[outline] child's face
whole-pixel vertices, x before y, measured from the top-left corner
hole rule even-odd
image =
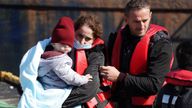
[[[70,52],[72,48],[68,45],[67,44],[53,43],[52,42],[52,46],[53,46],[55,50],[65,53],[66,53]]]

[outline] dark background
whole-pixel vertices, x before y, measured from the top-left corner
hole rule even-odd
[[[70,16],[73,20],[77,19],[80,14],[90,13],[98,16],[103,25],[104,31],[103,39],[106,41],[110,32],[115,32],[120,26],[123,22],[123,9],[129,0],[0,0],[0,62],[0,71],[8,71],[13,73],[19,76],[19,65],[22,57],[27,50],[37,43],[37,41],[44,39],[49,37],[51,33],[53,28],[57,22],[60,17],[65,16]],[[148,0],[151,2],[152,6],[153,15],[152,22],[153,23],[165,26],[169,31],[169,33],[173,42],[174,50],[178,43],[192,38],[192,0]],[[174,61],[173,69],[177,68],[177,63]]]

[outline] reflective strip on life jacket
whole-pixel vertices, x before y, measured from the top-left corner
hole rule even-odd
[[[95,108],[95,107],[98,103],[99,100],[99,103],[102,103],[110,98],[111,96],[109,92],[101,92],[97,94],[98,102],[97,99],[95,97],[93,98],[88,102],[87,101],[87,106],[90,108]],[[114,104],[110,101],[109,101],[104,108],[114,108]]]
[[[166,29],[162,27],[157,25],[151,24],[149,29],[144,37],[138,43],[132,55],[132,57],[130,63],[130,73],[133,75],[138,75],[142,73],[146,72],[147,60],[148,54],[148,50],[150,39],[155,34],[159,31],[163,31],[167,32],[167,30]],[[120,61],[120,53],[122,38],[121,31],[119,31],[117,37],[115,41],[113,50],[112,55],[112,65],[119,69]],[[143,97],[132,97],[132,104],[135,105],[152,105],[156,96],[157,95],[151,95],[153,96]],[[171,61],[172,63],[172,60]]]
[[[187,70],[178,70],[170,72],[166,75],[166,82],[170,84],[172,84],[178,86],[192,86],[192,72]]]
[[[101,92],[97,94],[98,98],[100,101],[101,102],[105,101],[105,100],[110,98],[110,96],[111,96],[109,92]]]
[[[93,98],[86,103],[88,107],[89,108],[95,108],[95,107],[98,103],[95,97]]]

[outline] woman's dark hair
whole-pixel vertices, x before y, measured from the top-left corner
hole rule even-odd
[[[95,38],[100,37],[101,37],[101,36],[103,32],[102,24],[100,23],[96,16],[90,15],[83,15],[79,17],[75,23],[75,32],[77,30],[84,25],[88,25],[93,31],[93,34]]]
[[[188,41],[186,41],[179,44],[176,50],[176,55],[179,68],[184,69],[191,67],[192,67],[192,40]]]

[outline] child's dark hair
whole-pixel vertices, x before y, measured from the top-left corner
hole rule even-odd
[[[179,44],[176,50],[176,55],[179,68],[184,69],[191,67],[192,67],[192,40],[188,41],[186,41]]]

